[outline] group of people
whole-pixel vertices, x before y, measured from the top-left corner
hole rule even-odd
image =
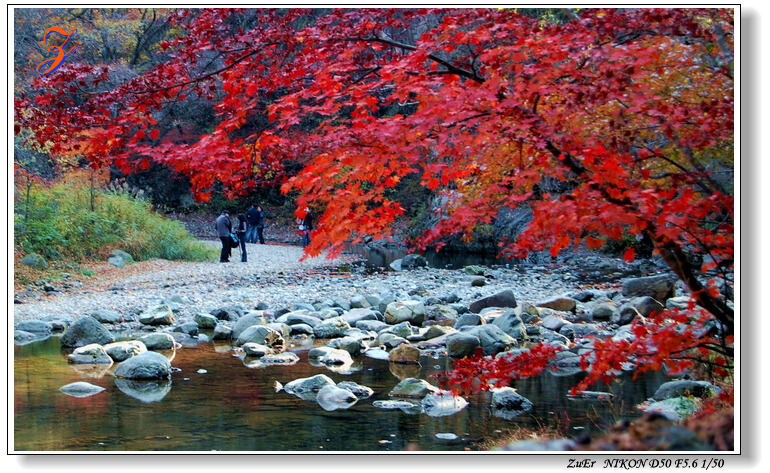
[[[247,262],[246,243],[256,243],[265,244],[263,232],[265,224],[265,214],[260,206],[253,204],[246,213],[237,215],[238,223],[237,229],[233,231],[229,210],[224,210],[215,221],[215,228],[222,244],[220,256],[220,263],[229,262],[233,249],[231,234],[235,233],[239,242],[241,253],[241,262]],[[313,216],[306,207],[304,217],[297,219],[298,228],[303,248],[310,244],[310,234],[313,228]]]
[[[256,243],[265,244],[263,233],[264,228],[265,214],[261,207],[253,204],[245,214],[238,214],[238,228],[234,231],[240,244],[241,254],[241,262],[247,262],[246,243]],[[228,262],[232,254],[231,235],[233,233],[232,224],[229,211],[224,210],[216,220],[215,225],[216,230],[222,244],[220,259],[221,263]]]

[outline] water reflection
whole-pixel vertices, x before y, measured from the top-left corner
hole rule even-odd
[[[519,393],[533,402],[533,410],[509,420],[494,416],[489,392],[464,397],[469,405],[456,414],[444,417],[429,417],[418,402],[387,410],[382,401],[391,401],[388,394],[402,378],[414,377],[434,382],[432,377],[450,361],[424,358],[424,365],[399,365],[363,356],[355,358],[356,369],[344,374],[309,364],[306,351],[297,351],[300,361],[293,365],[271,365],[251,370],[223,344],[209,343],[175,352],[173,382],[146,384],[116,380],[108,374],[88,381],[106,390],[97,396],[77,398],[58,393],[59,387],[82,380],[82,373],[73,371],[60,351],[57,337],[47,341],[14,348],[14,447],[16,451],[77,451],[88,450],[141,451],[163,450],[198,451],[328,451],[403,450],[412,443],[423,450],[463,450],[507,430],[523,427],[560,426],[568,417],[570,425],[593,429],[598,425],[612,424],[624,415],[639,416],[632,406],[652,395],[663,379],[647,376],[614,385],[612,403],[567,399],[568,389],[579,381],[579,377],[556,377],[548,375],[515,383]],[[328,411],[318,404],[283,391],[276,392],[275,385],[324,373],[336,383],[349,380],[372,389],[374,394],[344,409]],[[459,438],[451,443],[436,437],[437,433],[453,433]]]

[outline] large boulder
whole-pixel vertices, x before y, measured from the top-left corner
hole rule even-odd
[[[367,321],[377,321],[382,322],[384,321],[384,317],[373,309],[367,308],[353,308],[349,311],[344,313],[342,316],[347,321],[350,326],[355,327],[358,322]]]
[[[86,316],[74,322],[65,332],[61,338],[61,345],[64,347],[75,348],[95,343],[104,345],[115,341],[113,335],[100,323],[92,317]]]
[[[675,277],[667,275],[658,275],[654,276],[637,278],[630,278],[623,281],[622,288],[622,295],[628,297],[649,296],[660,302],[664,302],[669,298],[674,296],[674,290],[676,281]]]
[[[166,357],[158,353],[149,351],[130,358],[118,365],[114,372],[115,376],[119,378],[136,379],[157,379],[170,378],[172,371],[171,364]]]
[[[262,313],[258,312],[249,312],[238,319],[232,326],[232,332],[231,334],[232,338],[237,339],[244,330],[254,325],[266,325],[266,320]],[[219,320],[224,320],[222,319],[216,319]]]
[[[474,313],[479,313],[483,309],[489,307],[514,308],[517,306],[515,296],[511,290],[505,290],[495,294],[479,299],[471,303],[469,306],[470,311]]]

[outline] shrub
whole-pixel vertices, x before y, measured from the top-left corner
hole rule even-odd
[[[17,203],[15,211],[15,244],[25,252],[37,252],[48,257],[61,256],[67,258],[105,258],[114,249],[124,250],[138,260],[157,258],[176,260],[204,260],[213,258],[215,250],[191,237],[180,222],[172,221],[153,211],[149,201],[134,197],[130,192],[122,190],[104,191],[91,189],[88,185],[68,182],[56,184],[50,187],[34,187],[29,195],[29,202]]]

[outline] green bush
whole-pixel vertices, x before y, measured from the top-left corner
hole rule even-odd
[[[205,260],[213,258],[216,250],[190,236],[180,222],[172,221],[153,211],[149,201],[135,198],[128,191],[97,191],[92,195],[90,187],[64,184],[58,184],[48,188],[35,188],[30,192],[29,203],[24,199],[17,202],[15,210],[15,242],[24,252],[36,252],[47,256],[58,255],[67,258],[105,258],[113,249],[120,249],[129,253],[137,260],[159,258],[173,260]]]

